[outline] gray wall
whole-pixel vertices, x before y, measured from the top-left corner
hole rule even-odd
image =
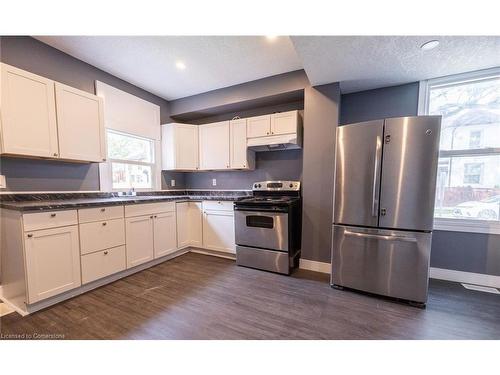
[[[160,106],[162,122],[170,122],[168,102],[133,85],[66,54],[56,49],[29,37],[0,37],[0,61],[94,94],[94,83],[96,79],[156,104]],[[98,164],[81,164],[53,161],[7,158],[1,157],[0,162],[0,174],[6,175],[8,191],[36,191],[93,190],[99,190]]]
[[[329,263],[330,259],[332,220],[334,171],[335,143],[335,134],[339,117],[340,89],[338,83],[306,88],[304,106],[304,139],[303,162],[303,182],[302,187],[303,203],[302,258]]]
[[[280,151],[260,152],[256,153],[256,169],[252,171],[237,171],[205,172],[186,173],[185,180],[185,187],[188,189],[235,189],[250,190],[253,182],[257,181],[276,180],[302,180],[302,150],[287,150],[285,151]],[[214,177],[217,181],[217,186],[212,186],[212,180]],[[164,171],[164,179],[166,176]]]
[[[418,82],[408,84],[347,94],[342,95],[341,101],[340,125],[389,117],[395,117],[417,115],[418,99]]]
[[[431,266],[434,267],[468,272],[488,274],[500,276],[500,235],[494,235],[475,233],[468,233],[436,230],[433,234],[433,239],[431,257]],[[418,104],[418,82],[404,85],[385,88],[344,95],[341,98],[341,123],[345,124],[387,117],[406,116],[416,115]]]

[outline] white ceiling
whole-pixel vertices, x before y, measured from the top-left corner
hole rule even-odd
[[[312,85],[340,82],[342,91],[346,93],[405,83],[452,74],[487,68],[500,65],[500,37],[462,36],[306,36],[278,37],[272,42],[261,36],[49,36],[41,36],[36,38],[75,57],[168,100],[176,99],[304,68]],[[427,51],[420,50],[420,45],[432,38],[441,42],[437,48]],[[175,65],[178,60],[187,65],[185,70],[178,70]]]
[[[168,100],[180,98],[291,71],[302,69],[302,65],[288,37],[280,37],[271,42],[263,36],[52,36],[37,36],[35,38],[60,50],[157,95]],[[186,65],[186,69],[181,71],[175,67],[177,61],[181,61]]]
[[[312,85],[318,85],[341,81],[341,92],[346,93],[400,84],[493,67],[500,65],[500,37],[467,36],[336,36],[296,36],[291,38],[309,79]],[[423,43],[435,39],[441,42],[435,49],[426,51],[419,49]]]

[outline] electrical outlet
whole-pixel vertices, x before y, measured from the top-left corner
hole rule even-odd
[[[175,187],[176,183],[175,179],[171,179],[171,187]]]
[[[6,180],[4,175],[0,175],[0,188],[6,188]]]
[[[215,178],[213,179],[212,180],[212,186],[216,186],[217,184],[217,182]]]

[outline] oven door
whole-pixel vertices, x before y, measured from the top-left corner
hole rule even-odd
[[[235,210],[235,241],[237,245],[282,251],[288,252],[288,213],[262,209],[261,210],[240,208]]]

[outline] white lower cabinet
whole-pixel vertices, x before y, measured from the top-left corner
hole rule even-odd
[[[202,215],[201,202],[180,202],[176,204],[177,222],[177,248],[183,248],[189,246],[202,247]]]
[[[167,212],[154,215],[154,257],[157,258],[167,255],[177,250],[177,235],[176,212]]]
[[[113,248],[104,250],[81,256],[82,283],[85,284],[102,278],[124,270],[126,269],[126,252],[125,245]]]
[[[147,215],[128,217],[125,220],[127,268],[133,267],[149,261],[153,259],[162,257],[171,253],[177,250],[177,227],[175,207],[175,203],[170,203],[134,205],[126,207],[125,215],[134,215],[138,213],[147,213]],[[159,212],[156,210],[164,210],[167,212]]]
[[[126,242],[127,264],[127,269],[141,264],[151,260],[154,258],[154,242],[153,215],[147,215],[136,217],[128,218],[125,220],[126,226]]]
[[[79,240],[78,225],[27,232],[25,234],[26,277],[27,281],[28,301],[31,304],[81,286],[80,261]]]
[[[124,219],[115,219],[111,220],[80,224],[80,235],[81,253],[82,255],[123,245],[125,244],[125,230]]]
[[[217,202],[207,201],[203,203],[203,247],[207,249],[231,253],[235,254],[235,239],[234,216],[231,202]]]

